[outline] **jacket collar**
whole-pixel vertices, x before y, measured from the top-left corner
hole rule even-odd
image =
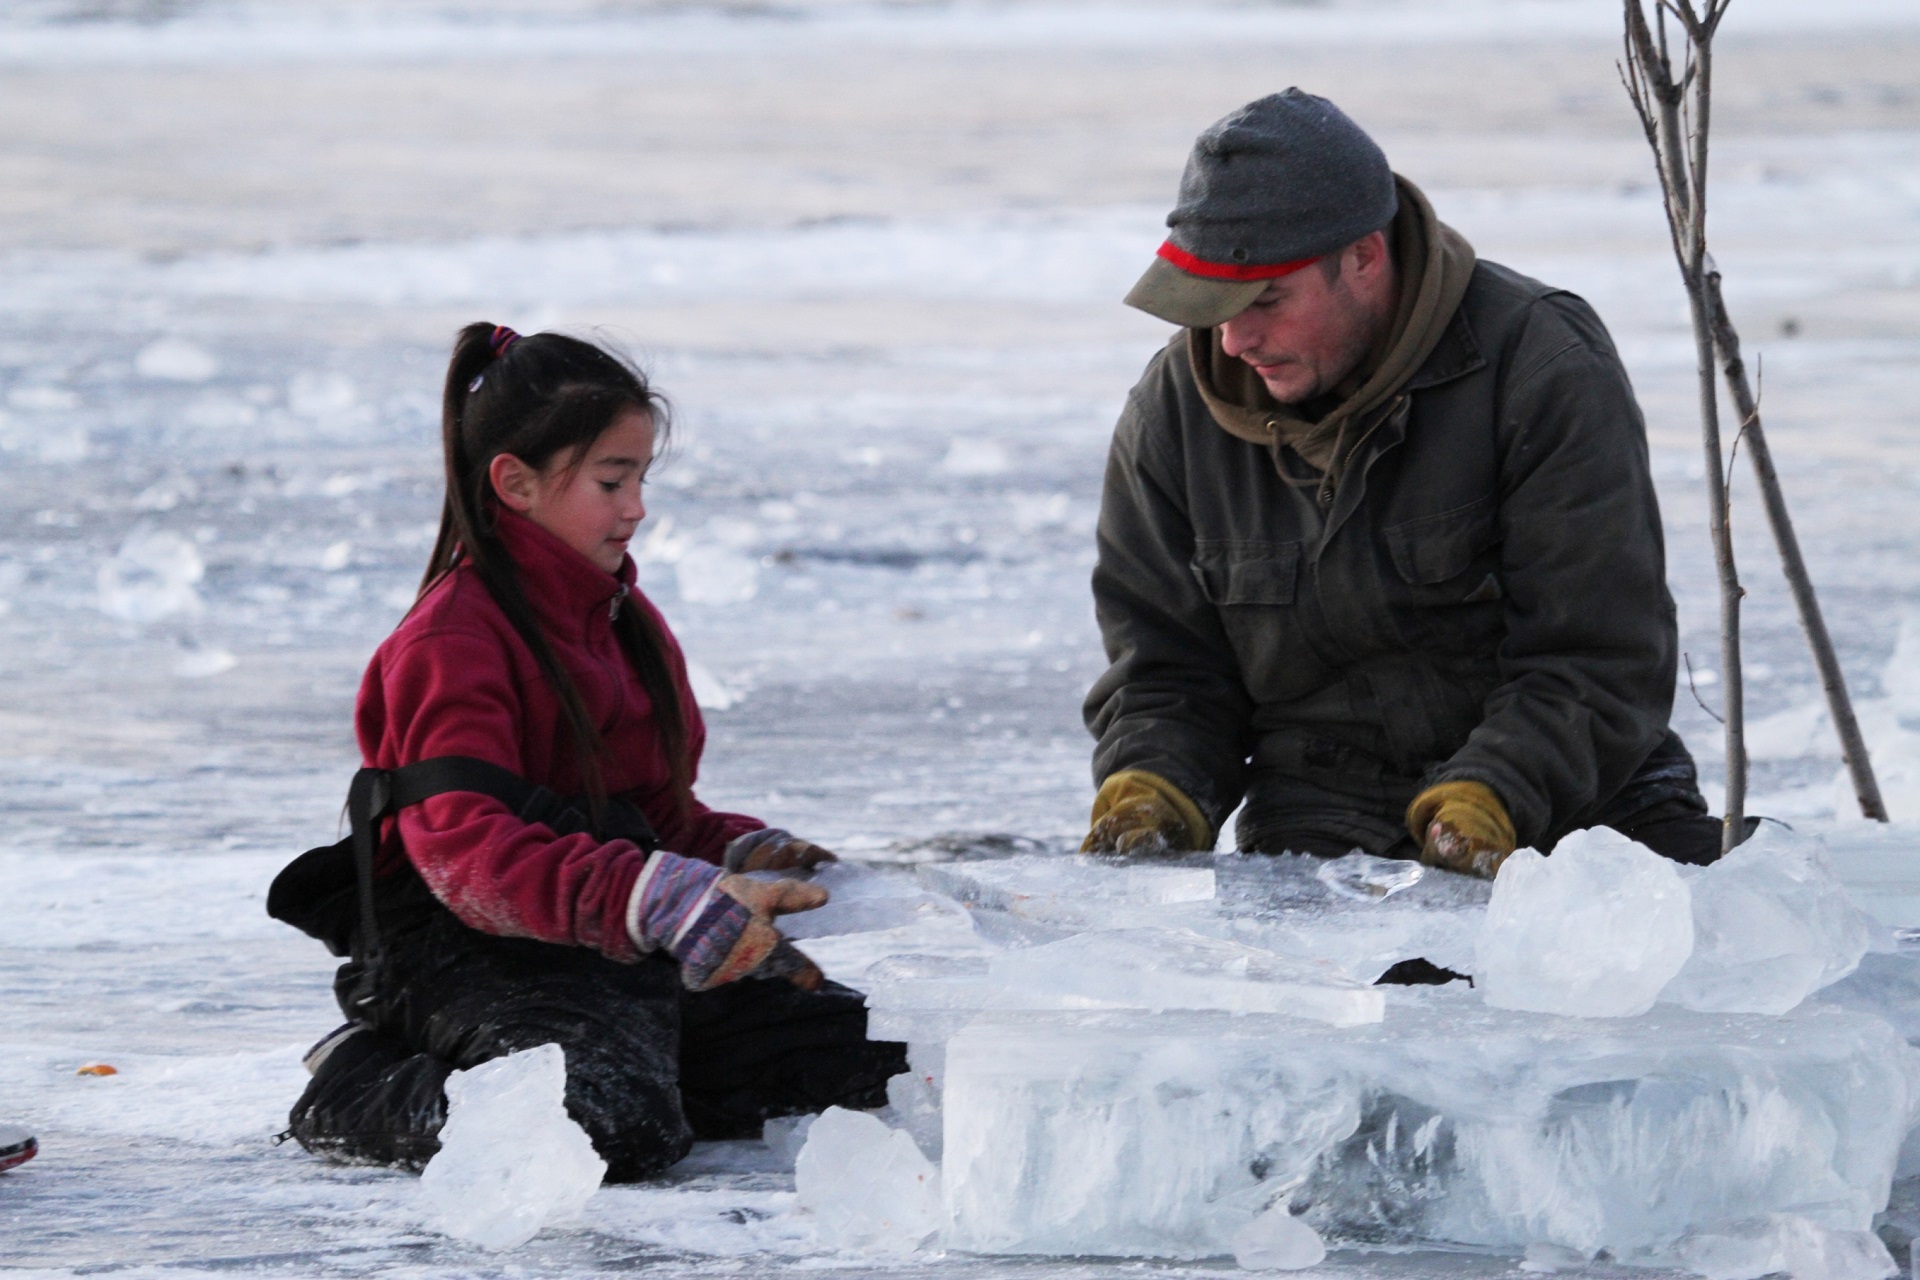
[[[1467,309],[1463,304],[1457,310],[1433,349],[1405,385],[1404,390],[1411,392],[1442,384],[1483,368],[1487,362],[1479,348],[1466,314]]]
[[[1325,544],[1358,506],[1364,495],[1368,473],[1377,458],[1403,441],[1410,416],[1410,393],[1437,386],[1480,370],[1487,362],[1477,343],[1466,314],[1467,307],[1459,306],[1435,346],[1390,404],[1374,429],[1355,447],[1344,481],[1337,487],[1334,505],[1324,526],[1320,546]]]
[[[631,556],[624,557],[618,574],[609,574],[532,520],[504,508],[497,508],[497,531],[502,544],[516,565],[524,594],[543,624],[558,635],[575,639],[583,636],[589,623],[596,617],[609,616],[611,602],[632,592],[637,572]]]

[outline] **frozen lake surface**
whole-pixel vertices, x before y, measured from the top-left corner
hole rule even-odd
[[[757,1143],[705,1147],[662,1184],[602,1191],[588,1220],[498,1259],[425,1232],[409,1177],[325,1166],[271,1140],[302,1082],[298,1052],[336,1022],[321,948],[263,916],[265,883],[290,855],[332,836],[354,759],[348,713],[363,661],[410,602],[437,517],[437,386],[450,333],[470,319],[601,331],[632,345],[679,408],[675,456],[652,491],[640,575],[698,665],[711,736],[701,794],[880,863],[1018,837],[1052,848],[1079,835],[1090,791],[1078,700],[1102,664],[1086,586],[1101,464],[1115,412],[1165,328],[1117,304],[1155,243],[1191,135],[1243,100],[1297,82],[1346,105],[1482,254],[1582,292],[1613,328],[1646,406],[1683,634],[1703,700],[1714,704],[1715,611],[1694,432],[1692,346],[1641,139],[1615,79],[1611,7],[1557,0],[1251,5],[793,5],[770,10],[663,6],[505,5],[70,4],[47,0],[0,17],[0,892],[0,1114],[35,1126],[43,1156],[0,1182],[0,1265],[67,1274],[747,1274],[790,1262],[818,1275],[1130,1275],[1174,1264],[925,1257],[887,1263],[820,1249],[793,1203],[791,1165]],[[1894,662],[1903,620],[1920,602],[1920,23],[1907,3],[1736,0],[1720,55],[1712,236],[1738,322],[1764,367],[1764,409],[1814,573],[1901,817],[1920,818],[1920,708],[1900,673],[1920,670],[1920,631]],[[1838,761],[1749,483],[1737,476],[1759,811],[1814,826],[1833,818]],[[1511,1255],[1335,1253],[1325,1267],[1353,1277],[1506,1274]],[[1716,727],[1683,686],[1675,720],[1713,775]]]

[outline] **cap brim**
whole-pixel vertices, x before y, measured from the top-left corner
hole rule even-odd
[[[1227,321],[1250,305],[1271,284],[1269,280],[1237,281],[1214,280],[1190,274],[1157,256],[1125,298],[1126,304],[1174,324],[1197,329],[1211,328]]]

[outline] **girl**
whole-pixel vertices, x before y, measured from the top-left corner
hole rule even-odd
[[[755,881],[732,872],[809,867],[833,855],[748,816],[708,810],[692,791],[705,736],[679,650],[659,613],[636,590],[627,544],[645,514],[641,489],[667,421],[665,405],[640,372],[593,345],[549,332],[528,337],[482,322],[459,333],[442,400],[446,493],[439,535],[415,607],[373,657],[360,691],[355,724],[364,759],[393,792],[384,824],[366,823],[370,888],[335,989],[351,1021],[308,1054],[313,1080],[292,1111],[291,1132],[310,1152],[418,1168],[437,1150],[448,1073],[517,1050],[557,1041],[567,1056],[567,1104],[618,1181],[650,1176],[680,1160],[694,1139],[753,1135],[767,1116],[883,1104],[887,1078],[906,1069],[903,1045],[867,1041],[860,995],[830,982],[778,935],[771,918],[824,903],[825,890],[795,880]]]

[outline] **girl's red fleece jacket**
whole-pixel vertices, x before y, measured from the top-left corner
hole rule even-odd
[[[567,797],[585,791],[560,703],[529,650],[470,566],[462,565],[434,587],[376,652],[364,676],[356,708],[356,732],[366,765],[391,769],[446,754],[492,762]],[[464,923],[485,933],[591,947],[617,960],[634,960],[640,953],[627,930],[628,907],[647,855],[624,839],[602,843],[586,833],[559,837],[543,825],[525,823],[498,800],[475,793],[454,791],[408,808],[387,828],[383,867],[407,857],[432,891]],[[606,744],[602,764],[607,791],[639,806],[670,851],[718,864],[730,839],[766,825],[751,816],[711,811],[695,800],[684,815],[673,811],[668,766],[649,698],[611,629],[612,607],[647,609],[659,625],[688,726],[690,765],[696,770],[706,735],[679,649],[654,606],[635,590],[632,559],[611,576],[533,522],[504,509],[498,514],[500,539],[518,567],[521,584],[558,661],[573,679]]]

